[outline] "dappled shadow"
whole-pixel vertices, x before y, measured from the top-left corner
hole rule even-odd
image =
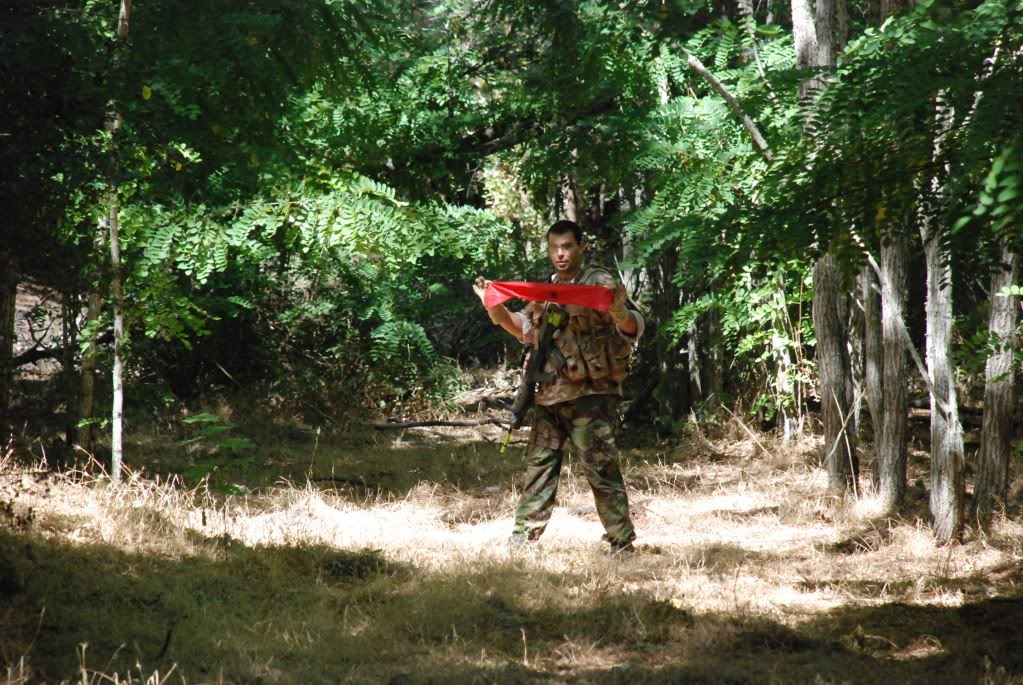
[[[985,662],[1011,676],[1023,676],[1023,597],[987,599],[958,607],[900,605],[838,608],[794,627],[762,616],[689,612],[683,604],[612,586],[595,589],[590,599],[537,605],[521,594],[530,582],[580,582],[578,578],[525,567],[516,559],[448,573],[427,572],[387,560],[372,550],[349,551],[320,546],[252,548],[222,537],[203,541],[210,556],[173,559],[127,554],[107,545],[78,546],[0,532],[0,568],[6,581],[0,585],[0,658],[10,665],[26,652],[40,679],[68,678],[79,666],[76,648],[87,641],[89,663],[107,672],[126,672],[137,663],[166,671],[173,663],[189,682],[223,674],[227,680],[294,682],[352,679],[379,682],[539,682],[700,683],[828,682],[973,683],[986,674]],[[722,568],[747,561],[747,553],[712,544],[702,551],[709,563]],[[629,578],[629,562],[615,567],[618,578]],[[1019,581],[1019,574],[1002,578],[1006,586]],[[482,651],[491,656],[473,662]]]

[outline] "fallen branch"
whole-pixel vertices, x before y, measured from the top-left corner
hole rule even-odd
[[[384,430],[439,426],[452,427],[462,427],[488,425],[507,425],[509,421],[502,419],[495,418],[466,421],[424,421],[416,422],[372,424],[372,427],[377,430]]]
[[[767,449],[752,430],[733,412],[729,408],[723,404],[719,404],[727,412],[728,412],[738,424],[754,441],[759,448],[769,457],[774,458],[775,455]]]

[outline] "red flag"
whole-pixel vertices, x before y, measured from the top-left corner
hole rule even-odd
[[[567,284],[556,284],[525,282],[492,282],[488,286],[484,294],[484,304],[488,309],[513,298],[535,301],[543,301],[563,305],[568,304],[582,306],[606,312],[613,299],[613,290],[603,286]]]

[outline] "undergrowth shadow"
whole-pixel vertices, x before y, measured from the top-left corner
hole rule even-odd
[[[174,664],[188,683],[223,676],[233,682],[519,682],[702,683],[825,682],[969,683],[1023,677],[1023,597],[985,599],[957,607],[892,604],[835,609],[794,627],[760,614],[689,612],[681,602],[623,589],[620,579],[629,575],[629,565],[612,566],[597,586],[587,577],[541,570],[516,559],[490,559],[445,571],[428,571],[389,560],[374,550],[342,550],[324,546],[248,547],[230,539],[205,539],[202,553],[183,558],[128,554],[107,545],[76,545],[9,531],[0,534],[0,663],[10,665],[27,655],[38,681],[72,677],[80,667],[79,646],[87,642],[89,666],[105,672],[124,672],[139,665],[165,672]],[[1009,591],[1020,578],[1004,573],[989,590]],[[571,599],[563,588],[591,588]],[[735,555],[721,553],[723,564]]]

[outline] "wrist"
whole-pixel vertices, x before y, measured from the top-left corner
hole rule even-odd
[[[626,322],[629,316],[629,311],[624,305],[619,307],[611,307],[608,311],[613,321],[620,324]]]

